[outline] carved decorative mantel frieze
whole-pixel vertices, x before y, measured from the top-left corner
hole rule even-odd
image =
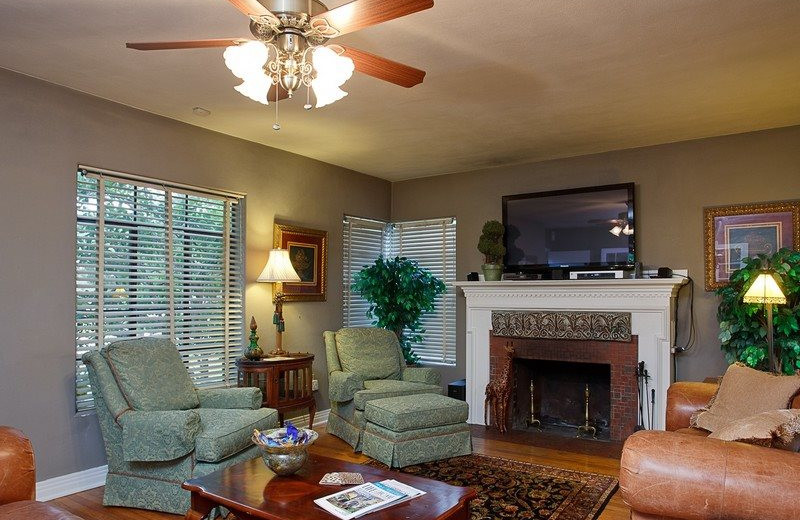
[[[545,339],[580,340],[617,341],[628,342],[631,338],[631,314],[627,312],[574,312],[522,311],[492,311],[491,319],[493,334],[499,336]]]

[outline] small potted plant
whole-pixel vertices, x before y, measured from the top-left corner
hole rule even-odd
[[[482,266],[482,270],[486,281],[498,281],[501,279],[503,270],[502,260],[506,250],[503,244],[504,227],[501,223],[495,220],[491,220],[484,224],[477,248],[485,257],[485,262]]]

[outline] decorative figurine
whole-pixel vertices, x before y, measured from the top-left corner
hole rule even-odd
[[[511,390],[513,379],[513,366],[514,348],[512,342],[507,342],[505,346],[505,363],[501,371],[499,378],[490,382],[485,388],[484,422],[488,425],[488,413],[491,408],[492,414],[492,422],[502,434],[506,433],[508,428],[508,406],[511,399]]]
[[[264,356],[263,350],[258,345],[259,336],[257,334],[257,324],[255,318],[251,316],[250,328],[251,332],[249,338],[250,343],[244,354],[247,359],[254,360],[258,360]]]

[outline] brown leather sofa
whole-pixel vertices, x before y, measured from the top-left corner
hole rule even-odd
[[[49,504],[35,501],[35,462],[33,450],[30,441],[20,431],[10,427],[0,426],[0,520],[81,520],[80,518]]]
[[[628,438],[623,449],[620,474],[620,489],[622,498],[632,511],[631,520],[800,520],[800,454],[736,442],[729,442],[707,438],[707,432],[689,427],[691,414],[707,404],[716,391],[717,384],[680,382],[670,386],[667,400],[666,431],[640,431]],[[800,408],[800,396],[793,401],[793,408]]]

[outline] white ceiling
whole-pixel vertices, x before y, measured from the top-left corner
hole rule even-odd
[[[395,180],[769,128],[800,124],[800,0],[436,0],[435,8],[342,37],[341,42],[429,71],[424,83],[409,90],[357,74],[344,87],[351,95],[331,106],[306,113],[302,108],[305,98],[280,103],[282,131],[272,131],[273,109],[248,100],[232,89],[237,82],[224,66],[221,49],[142,52],[125,49],[124,42],[249,36],[246,18],[224,0],[0,0],[0,66],[168,117],[391,180]],[[212,110],[212,115],[203,119],[192,114],[195,105]],[[328,7],[340,6],[345,0],[328,1]]]

